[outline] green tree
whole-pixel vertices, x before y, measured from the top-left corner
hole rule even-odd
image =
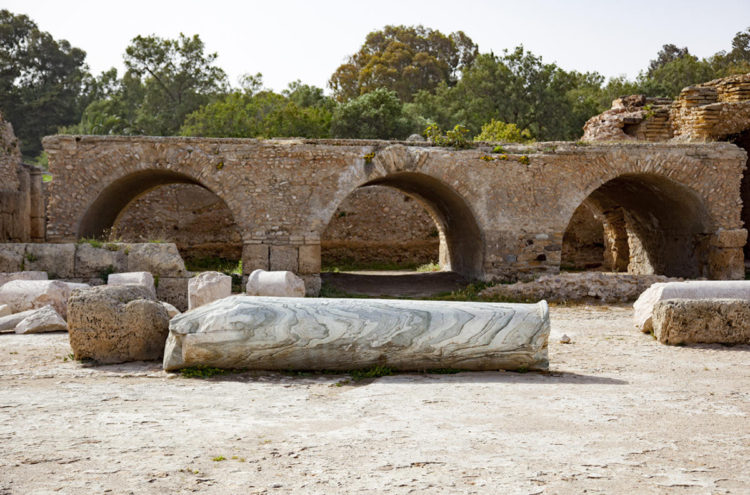
[[[331,134],[338,138],[369,139],[403,139],[418,131],[418,124],[409,114],[404,111],[404,106],[395,91],[390,91],[384,88],[379,88],[351,100],[338,106],[334,112],[331,127]]]
[[[699,59],[691,54],[687,54],[662,65],[652,71],[650,75],[641,73],[638,78],[640,92],[648,96],[676,98],[683,88],[711,80],[719,76],[710,61]]]
[[[660,68],[674,61],[686,56],[690,55],[687,47],[680,48],[673,44],[664,44],[658,53],[656,59],[651,60],[646,75],[648,77],[652,77],[654,73]]]
[[[55,40],[49,33],[39,30],[38,25],[24,15],[15,15],[7,10],[0,10],[0,106],[5,118],[11,122],[20,141],[22,153],[29,158],[41,153],[41,136],[55,133],[59,126],[76,123],[80,118],[82,109],[80,98],[88,69],[85,64],[85,52],[72,46],[65,40]]]
[[[223,70],[214,65],[217,55],[204,53],[204,45],[197,34],[189,37],[181,33],[178,40],[163,39],[155,36],[137,36],[126,49],[125,62],[129,76],[139,80],[143,87],[143,99],[135,120],[137,126],[144,134],[159,135],[169,135],[177,133],[187,115],[208,103],[212,98],[226,91],[226,76]]]
[[[314,87],[292,83],[289,90],[282,95],[262,89],[262,76],[258,74],[243,79],[244,92],[236,91],[215,102],[206,105],[188,115],[179,134],[191,136],[234,137],[296,137],[319,138],[329,137],[331,118],[330,102],[323,96],[321,90],[319,96]]]
[[[542,140],[559,139],[574,139],[580,136],[583,123],[592,115],[600,111],[597,92],[602,80],[601,75],[589,73],[565,72],[554,64],[545,63],[539,57],[519,47],[499,57],[493,54],[480,54],[471,66],[464,70],[462,79],[453,87],[442,84],[432,93],[421,91],[414,100],[420,113],[443,128],[450,128],[458,124],[465,125],[475,135],[480,132],[481,126],[492,119],[513,124],[529,131],[534,138]]]
[[[389,26],[380,30],[369,33],[362,47],[334,72],[328,83],[338,101],[347,101],[379,88],[385,88],[396,92],[402,101],[409,102],[417,91],[424,90],[430,91],[435,89],[439,83],[444,82],[451,85],[456,83],[461,70],[471,64],[478,52],[477,47],[470,38],[460,31],[447,35],[435,30],[421,26]]]

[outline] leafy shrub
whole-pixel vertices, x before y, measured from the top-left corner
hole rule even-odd
[[[514,123],[507,123],[493,119],[491,121],[483,125],[479,134],[474,139],[475,142],[528,142],[532,140],[532,136],[528,129],[520,130]]]

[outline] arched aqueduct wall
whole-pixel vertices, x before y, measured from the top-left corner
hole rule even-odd
[[[742,251],[746,235],[740,219],[740,182],[747,154],[729,143],[697,144],[638,143],[599,144],[553,143],[507,146],[504,154],[492,154],[488,145],[460,151],[415,143],[398,143],[382,141],[289,140],[127,137],[53,136],[44,141],[53,175],[48,212],[47,239],[52,242],[72,241],[79,237],[101,235],[133,199],[159,185],[171,183],[199,184],[218,195],[232,212],[243,241],[243,270],[247,273],[256,268],[293,270],[313,282],[320,269],[320,237],[340,203],[363,185],[389,185],[408,193],[423,203],[440,228],[452,269],[469,277],[486,280],[523,278],[539,272],[554,272],[559,269],[562,238],[575,209],[589,197],[605,208],[620,205],[632,210],[642,225],[645,252],[663,269],[678,275],[738,278],[744,275]],[[676,261],[669,261],[670,250],[689,249],[693,256],[675,254]]]

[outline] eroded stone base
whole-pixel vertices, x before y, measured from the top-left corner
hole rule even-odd
[[[705,343],[738,344],[750,344],[750,301],[735,299],[710,299],[702,300],[680,299],[671,299],[658,302],[654,307],[653,320],[653,328],[655,337],[663,344],[675,345]]]

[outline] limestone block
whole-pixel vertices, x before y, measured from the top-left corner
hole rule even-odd
[[[298,260],[298,249],[296,246],[276,245],[272,245],[270,248],[270,270],[275,271],[286,271],[297,272],[299,267]]]
[[[2,317],[7,316],[12,314],[12,311],[10,307],[6,304],[2,304],[1,306],[0,304],[0,317]]]
[[[0,272],[18,272],[23,270],[25,249],[26,244],[6,243],[4,244],[0,244]]]
[[[654,307],[660,300],[675,299],[735,299],[750,300],[750,281],[687,281],[679,282],[656,283],[643,292],[633,305],[635,326],[639,328],[644,332],[649,332],[653,330],[652,319]]]
[[[273,271],[255,270],[249,275],[246,287],[246,294],[253,296],[297,297],[304,297],[306,291],[304,281],[293,273],[289,271]]]
[[[169,315],[162,304],[154,300],[152,295],[146,288],[139,286],[127,285],[125,286],[100,286],[74,292],[69,301],[69,310],[68,323],[70,344],[76,359],[92,359],[100,363],[114,363],[143,360],[153,360],[161,358],[168,329]]]
[[[178,315],[182,313],[177,309],[177,308],[170,304],[166,302],[161,301],[161,303],[164,307],[165,308],[170,319]]]
[[[67,325],[65,321],[51,305],[49,305],[42,308],[34,310],[16,325],[14,333],[21,334],[40,333],[44,332],[63,331],[67,331]]]
[[[185,275],[186,271],[183,261],[174,243],[140,243],[138,244],[128,244],[125,249],[127,252],[127,268],[129,272],[141,271],[145,271],[155,275],[175,277]]]
[[[51,279],[67,278],[71,278],[75,277],[75,257],[76,245],[71,243],[64,244],[32,243],[26,245],[26,250],[24,262],[24,269],[46,271]]]
[[[402,370],[416,370],[447,367],[476,370],[518,369],[548,369],[547,346],[550,328],[547,304],[543,301],[534,305],[514,304],[403,300],[296,298],[232,296],[180,315],[171,320],[163,364],[166,370],[199,365],[220,367],[279,370],[296,369],[352,369],[380,365]]]
[[[269,246],[264,244],[244,244],[242,257],[243,265],[243,271],[246,275],[257,269],[268,270],[269,268]]]
[[[126,247],[120,244],[111,243],[99,248],[94,247],[87,243],[80,243],[76,249],[76,265],[75,267],[76,277],[85,278],[102,277],[102,275],[114,272],[127,272],[127,267],[125,251]]]
[[[20,272],[4,273],[0,273],[0,286],[1,286],[8,282],[15,280],[48,280],[48,276],[46,272],[38,271],[22,271]]]
[[[213,271],[207,271],[199,274],[189,280],[188,287],[188,309],[190,310],[220,299],[231,296],[231,277],[221,273]]]
[[[156,298],[156,291],[153,276],[148,272],[128,272],[124,273],[113,273],[108,275],[107,285],[115,286],[122,285],[133,285],[145,287],[151,293],[154,298]]]
[[[171,304],[181,311],[186,311],[188,308],[188,285],[190,278],[186,277],[159,277],[158,282],[156,285],[157,299],[161,301],[165,301]]]
[[[14,330],[17,325],[27,317],[35,313],[39,309],[32,309],[24,311],[10,314],[0,317],[0,331]]]
[[[67,314],[67,301],[73,289],[90,287],[86,284],[69,283],[56,280],[16,280],[7,283],[0,288],[0,304],[7,304],[14,313],[31,309],[38,309],[47,305],[52,305],[57,312],[65,318]]]
[[[321,269],[321,247],[319,243],[315,245],[304,245],[299,247],[299,273],[304,274],[319,274]]]
[[[655,305],[652,318],[654,334],[661,343],[673,345],[704,343],[739,344],[750,344],[750,301],[743,299],[671,299],[660,301]]]

